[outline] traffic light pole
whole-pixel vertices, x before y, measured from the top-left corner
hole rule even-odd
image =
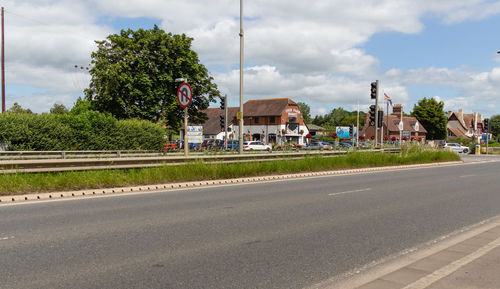
[[[376,90],[375,107],[375,147],[377,146],[378,138],[378,108],[379,90],[380,92],[379,85],[379,80],[376,80]]]
[[[485,124],[485,128],[483,128],[483,130],[485,129],[486,131],[486,154],[488,154],[489,135],[490,131],[490,119],[485,119],[483,123]]]
[[[486,154],[488,154],[488,150],[489,136],[489,130],[486,135]]]

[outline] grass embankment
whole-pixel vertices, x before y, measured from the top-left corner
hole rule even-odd
[[[216,179],[233,178],[274,174],[283,174],[300,172],[370,167],[451,161],[460,160],[457,154],[445,151],[412,149],[406,149],[401,153],[393,154],[362,152],[350,153],[342,156],[332,157],[311,156],[300,160],[284,160],[264,162],[220,164],[207,164],[199,162],[178,166],[168,166],[153,168],[117,170],[83,171],[51,173],[24,173],[0,175],[0,195],[10,195],[34,192],[72,190],[93,189],[97,188],[141,185],[163,183]]]

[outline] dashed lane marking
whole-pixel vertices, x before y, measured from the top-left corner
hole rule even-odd
[[[345,194],[360,192],[367,191],[371,190],[371,188],[366,188],[362,189],[355,190],[340,192],[336,193],[332,193],[328,194],[329,196],[333,196]]]

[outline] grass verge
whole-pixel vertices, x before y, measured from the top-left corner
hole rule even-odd
[[[197,162],[179,166],[166,166],[154,168],[114,170],[83,171],[48,173],[24,173],[0,175],[0,195],[11,195],[35,192],[77,190],[141,185],[176,182],[233,178],[264,175],[342,169],[411,164],[453,161],[461,159],[457,154],[445,151],[429,150],[424,150],[416,148],[408,148],[397,154],[392,154],[365,152],[356,152],[341,156],[333,157],[312,156],[299,160],[285,160],[262,162],[219,164],[208,164],[201,162]]]

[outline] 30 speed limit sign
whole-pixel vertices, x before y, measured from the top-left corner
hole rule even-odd
[[[180,106],[184,108],[190,105],[190,104],[192,100],[192,90],[189,84],[188,83],[184,83],[180,85],[177,92],[177,98]]]

